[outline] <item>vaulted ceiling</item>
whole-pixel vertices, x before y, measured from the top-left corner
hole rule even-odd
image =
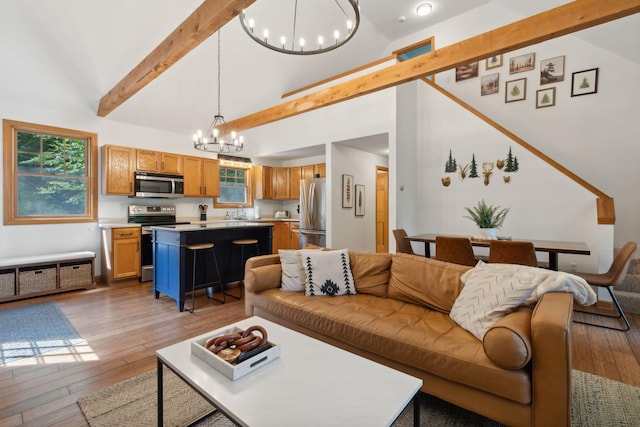
[[[0,0],[0,50],[4,63],[0,70],[0,99],[80,114],[97,114],[99,100],[139,63],[201,4],[203,0],[112,0],[108,2],[77,0],[58,0],[54,2],[39,0]],[[289,56],[268,50],[251,41],[243,32],[236,17],[223,26],[221,33],[222,112],[228,120],[244,116],[280,103],[282,94],[388,55],[399,39],[418,32],[417,40],[431,36],[429,28],[454,16],[490,3],[524,17],[564,4],[564,0],[460,0],[456,1],[432,0],[433,14],[421,19],[415,15],[416,0],[361,0],[362,24],[355,38],[339,50],[316,56]],[[187,140],[195,129],[206,127],[216,112],[217,48],[215,34],[187,54],[174,65],[108,115],[105,119],[155,128],[183,134]],[[576,34],[586,41],[624,57],[637,65],[640,61],[640,50],[636,47],[640,29],[640,18],[637,14]]]

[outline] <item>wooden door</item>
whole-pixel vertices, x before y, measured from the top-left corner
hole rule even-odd
[[[138,149],[136,151],[136,170],[139,171],[155,172],[159,171],[160,153],[155,151]]]
[[[388,217],[388,168],[379,166],[376,169],[376,252],[383,252],[385,253],[389,251],[389,245],[388,238],[389,234]]]
[[[139,277],[141,270],[141,243],[140,228],[128,227],[130,228],[118,228],[112,229],[112,253],[113,265],[112,272],[114,280],[135,277]]]
[[[285,200],[289,199],[289,168],[281,167],[273,167],[273,198],[277,200]]]
[[[301,179],[312,179],[314,176],[314,165],[309,165],[301,167]]]
[[[202,184],[203,188],[202,193],[205,197],[218,197],[220,194],[220,171],[219,160],[215,159],[203,159]]]
[[[289,233],[290,231],[288,222],[282,221],[274,221],[273,236],[272,253],[277,254],[279,249],[289,249],[290,237]]]
[[[204,158],[185,156],[183,160],[184,168],[184,197],[202,197],[202,184],[203,180],[202,175],[203,166],[202,166]]]
[[[273,199],[272,172],[272,168],[268,166],[254,166],[251,170],[252,180],[253,184],[254,198],[257,199]]]
[[[326,177],[326,164],[324,163],[314,164],[314,176],[315,174],[319,175],[320,178],[322,178]]]
[[[135,153],[135,148],[106,145],[104,153],[105,155],[104,169],[105,179],[104,193],[111,195],[134,195],[134,189]]]
[[[161,159],[160,170],[165,173],[176,174],[183,174],[183,156],[181,155],[170,153],[162,153]]]
[[[289,196],[291,200],[299,199],[299,194],[301,174],[302,168],[300,167],[290,167],[290,174],[289,179],[290,187]]]

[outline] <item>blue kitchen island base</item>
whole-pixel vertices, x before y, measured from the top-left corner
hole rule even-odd
[[[202,243],[214,243],[216,256],[219,262],[220,272],[224,277],[218,279],[215,267],[211,257],[201,256],[196,258],[196,289],[206,288],[207,284],[220,279],[224,284],[240,280],[244,266],[240,257],[231,256],[231,240],[252,238],[258,240],[258,244],[261,254],[270,254],[272,250],[272,242],[273,224],[245,222],[219,222],[196,225],[153,226],[153,276],[154,298],[159,298],[161,293],[175,300],[179,311],[184,311],[185,297],[185,292],[190,291],[193,277],[193,260],[191,251],[186,251],[186,245]]]

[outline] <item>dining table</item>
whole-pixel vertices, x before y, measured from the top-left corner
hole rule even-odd
[[[549,269],[558,271],[558,254],[590,255],[590,251],[588,246],[585,242],[567,241],[541,240],[527,239],[506,239],[504,240],[525,241],[533,243],[536,252],[544,252],[548,253],[548,257]],[[431,243],[435,244],[436,236],[463,237],[469,237],[473,247],[489,247],[491,240],[487,239],[476,239],[468,236],[428,233],[406,236],[405,238],[412,242],[424,242],[425,256],[430,258],[430,247]]]

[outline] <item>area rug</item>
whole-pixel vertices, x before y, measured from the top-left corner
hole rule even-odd
[[[607,425],[614,425],[619,427],[640,425],[640,388],[628,385],[580,371],[574,370],[572,376],[573,382],[572,427],[599,427]],[[91,427],[106,426],[156,426],[156,371],[153,370],[88,396],[81,398],[78,402]],[[196,420],[213,411],[212,407],[169,370],[164,370],[165,391],[165,425],[173,426],[222,427],[230,427],[235,425],[218,412],[214,412],[201,420],[192,424]],[[470,426],[475,427],[499,427],[503,425],[423,393],[420,400],[421,410],[420,425],[429,426],[456,427]],[[413,425],[413,411],[410,404],[394,423],[392,427],[408,427]],[[169,389],[171,394],[167,396]]]
[[[52,351],[71,346],[85,343],[55,302],[47,302],[14,308],[0,310],[0,365],[5,364],[28,357],[38,356]]]

